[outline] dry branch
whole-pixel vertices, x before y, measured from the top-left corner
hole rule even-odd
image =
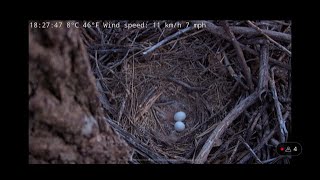
[[[230,41],[231,39],[227,36],[226,36],[224,31],[223,28],[212,23],[207,21],[204,21],[207,26],[206,29],[210,32],[223,38]],[[277,40],[279,40],[284,39],[282,38],[286,39],[286,42],[290,42],[291,40],[291,36],[287,34],[283,33],[277,34],[280,32],[276,32],[267,30],[262,30],[262,32],[266,33],[266,34],[275,39],[278,39],[275,37],[277,37],[281,38]],[[240,34],[242,33],[255,31],[255,30],[250,28],[244,27],[232,27],[231,25],[230,30],[231,30],[235,33],[239,33]],[[277,60],[270,57],[269,59],[270,63],[270,64],[279,66],[288,70],[291,70],[291,67],[289,65],[282,63]],[[254,50],[248,47],[241,43],[239,43],[240,47],[245,51],[253,55],[259,56],[258,55],[260,54]]]
[[[270,41],[273,43],[282,50],[285,51],[291,58],[291,52],[280,44],[271,38],[266,34],[258,27],[253,23],[252,22],[248,20],[248,22],[247,20],[248,24],[258,31],[258,32],[264,36]]]
[[[246,61],[242,50],[232,31],[231,31],[227,22],[225,20],[223,24],[223,25],[226,32],[229,36],[231,39],[233,45],[236,50],[236,51],[238,58],[240,64],[244,74],[246,80],[248,84],[248,86],[251,92],[252,92],[254,88],[252,80],[251,73],[250,69],[246,63]]]
[[[196,164],[201,164],[205,162],[212,148],[216,146],[220,146],[221,144],[221,136],[233,121],[246,109],[250,106],[255,103],[258,98],[258,93],[255,91],[249,96],[240,102],[236,107],[232,109],[228,115],[221,121],[211,134],[209,138],[207,140],[205,144],[196,158],[195,161]]]
[[[241,79],[235,72],[232,67],[226,54],[225,53],[224,51],[223,53],[225,65],[227,68],[231,76],[246,90],[249,90],[248,86],[247,86],[243,83]]]
[[[246,143],[244,139],[240,136],[241,137],[239,137],[242,142],[250,152],[255,158],[258,163],[261,164],[262,164],[261,160],[259,158],[256,154],[252,149],[249,144]]]
[[[180,30],[172,35],[169,36],[164,39],[153,46],[152,46],[147,50],[143,52],[143,55],[146,55],[153,51],[164,44],[178,36],[186,32],[190,31],[193,27],[191,26],[188,27],[182,30]]]
[[[256,127],[257,123],[261,116],[261,113],[257,111],[252,115],[252,116],[250,120],[251,121],[252,121],[252,123],[250,122],[248,122],[252,124],[250,125],[247,132],[246,139],[247,143],[249,141],[251,137],[255,127]]]
[[[260,142],[258,146],[256,146],[253,150],[253,152],[257,152],[258,151],[271,139],[274,134],[276,130],[279,126],[277,125],[264,139]],[[243,157],[237,164],[243,164],[248,161],[251,157],[251,154],[249,153]]]
[[[240,140],[238,140],[236,145],[228,161],[228,164],[230,164],[233,160],[235,156],[235,154],[238,149],[240,142]]]
[[[285,142],[287,135],[288,132],[286,128],[284,119],[283,118],[281,109],[280,104],[277,93],[274,78],[274,68],[272,68],[271,71],[270,85],[272,93],[275,106],[279,123],[281,132],[280,140],[281,142]]]
[[[263,33],[278,41],[291,42],[291,35],[284,33],[268,30],[262,30]],[[230,26],[230,30],[236,34],[240,34],[248,36],[257,35],[261,34],[255,30],[255,29],[247,27]],[[218,26],[211,22],[207,21],[195,21],[195,23],[205,23],[206,27],[207,30],[217,35],[227,37],[224,35],[224,31],[222,27]]]
[[[203,91],[207,90],[207,88],[197,87],[193,87],[186,83],[176,79],[169,77],[168,76],[167,80],[174,82],[182,86],[188,90],[191,91]]]
[[[259,77],[259,86],[258,84],[259,92],[259,96],[261,100],[261,94],[266,93],[268,89],[269,71],[269,66],[268,62],[269,58],[269,49],[267,45],[263,44],[262,43],[260,53],[261,51],[260,60]]]
[[[104,91],[100,82],[100,80],[96,80],[96,82],[97,86],[96,84],[99,93],[98,94],[99,101],[101,102],[103,108],[108,112],[112,110],[113,110],[113,109],[109,101],[108,100],[107,96],[105,95]]]

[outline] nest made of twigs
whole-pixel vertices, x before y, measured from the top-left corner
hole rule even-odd
[[[132,163],[159,162],[163,161],[170,162],[192,162],[214,128],[246,94],[242,92],[246,87],[236,82],[228,70],[228,66],[232,66],[238,75],[242,73],[240,67],[234,64],[237,63],[235,49],[223,39],[204,31],[198,31],[172,41],[158,48],[153,52],[147,55],[141,55],[142,51],[162,38],[174,33],[174,29],[160,29],[152,28],[144,30],[138,29],[119,29],[98,30],[88,29],[83,30],[83,38],[88,50],[93,71],[102,87],[101,91],[108,101],[104,103],[110,123],[114,125],[128,142],[137,148],[132,157]],[[246,147],[238,147],[240,142],[237,135],[241,134],[250,129],[254,120],[263,108],[270,108],[265,106],[257,106],[243,115],[228,129],[223,137],[223,146],[214,149],[214,153],[209,154],[208,163],[218,163],[239,161],[247,154]],[[184,111],[188,115],[185,121],[186,129],[181,132],[175,132],[173,114],[178,111]],[[256,84],[259,73],[259,62],[253,54],[245,54]],[[275,114],[273,110],[268,110],[270,118],[267,128],[269,132],[276,125]],[[231,64],[226,65],[225,60],[227,54]],[[262,138],[266,133],[254,134]],[[280,57],[276,52],[272,57]],[[283,81],[288,82],[288,78]],[[258,144],[254,139],[254,144]]]

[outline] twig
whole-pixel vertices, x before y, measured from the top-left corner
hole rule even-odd
[[[229,145],[232,141],[235,141],[233,140],[235,139],[231,138],[229,139],[216,150],[212,155],[211,157],[210,155],[210,159],[208,159],[207,163],[209,164],[213,161],[219,156],[223,154],[223,150],[225,150]]]
[[[258,27],[253,23],[252,22],[248,20],[247,23],[255,29],[261,34],[267,38],[267,39],[273,43],[278,47],[284,51],[291,57],[291,52],[280,44],[271,38],[266,34]]]
[[[97,88],[99,93],[98,94],[99,101],[101,102],[102,106],[105,110],[109,112],[110,111],[114,111],[114,110],[111,105],[103,90],[102,86],[100,82],[100,80],[96,80]]]
[[[237,81],[236,82],[233,86],[229,93],[229,96],[233,94],[235,94],[233,93],[237,90],[237,86],[238,87],[240,83]]]
[[[256,146],[253,150],[253,152],[257,152],[258,151],[270,140],[273,135],[274,135],[275,131],[279,126],[278,125],[270,132],[271,133],[267,135],[269,136],[267,136],[260,142],[258,146]],[[245,155],[237,164],[243,164],[250,159],[251,155],[249,154]]]
[[[211,134],[202,148],[200,152],[196,158],[195,161],[196,164],[201,164],[205,162],[211,150],[214,146],[220,146],[221,144],[221,140],[220,138],[225,131],[240,114],[246,109],[250,106],[255,103],[258,98],[258,94],[256,90],[249,96],[243,100],[231,110],[229,114],[221,121]]]
[[[94,29],[90,27],[91,28],[87,28],[88,31],[97,37],[99,37],[99,35]]]
[[[216,123],[214,124],[207,129],[199,135],[195,137],[197,138],[196,139],[200,138],[211,132],[212,130],[216,128],[218,124]]]
[[[103,78],[103,76],[101,72],[98,64],[97,55],[97,51],[95,51],[95,62],[98,73],[98,75],[99,79],[97,79],[97,83],[96,81],[98,92],[99,90],[99,95],[98,97],[101,103],[103,108],[109,112],[110,111],[114,111],[114,110],[110,104],[104,92],[104,91],[103,87],[105,87],[108,91],[108,87],[104,84],[102,80]],[[104,86],[102,86],[103,84]]]
[[[280,145],[280,142],[274,138],[272,138],[271,137],[270,142],[274,147],[278,146],[279,143]]]
[[[236,145],[228,161],[228,164],[230,164],[233,160],[235,156],[234,156],[237,150],[240,143],[240,140],[238,140]]]
[[[125,96],[125,97],[121,105],[120,110],[118,116],[118,121],[119,123],[123,114],[124,108],[125,110],[125,105],[129,94],[127,92]]]
[[[263,128],[265,132],[269,132],[267,134],[270,132],[270,128],[269,117],[267,110],[269,106],[269,103],[266,101],[264,101],[264,104],[262,108],[261,107],[261,112],[262,116],[261,121],[262,128]]]
[[[250,152],[255,158],[258,163],[261,164],[262,164],[261,160],[259,158],[256,154],[252,149],[245,141],[240,135],[239,138],[242,142],[247,148]]]
[[[270,57],[269,59],[270,63],[270,64],[279,66],[280,67],[284,68],[290,71],[291,71],[291,66],[280,62],[277,60]]]
[[[150,98],[153,94],[154,96],[154,94],[158,88],[159,87],[151,87],[153,88],[149,89],[148,93],[144,93],[146,94],[142,100],[141,101],[140,105],[137,107],[141,108],[145,103],[146,105],[146,103]]]
[[[232,43],[236,50],[237,55],[239,60],[239,62],[241,66],[246,80],[248,84],[248,86],[251,92],[252,92],[254,88],[252,80],[251,73],[250,69],[246,63],[246,61],[242,50],[232,31],[230,29],[227,22],[225,20],[223,24],[223,25],[226,32],[229,36],[231,39]]]
[[[98,72],[98,75],[101,80],[103,77],[103,76],[101,72],[98,64],[97,51],[95,51],[95,61]]]
[[[252,117],[253,120],[251,126],[249,126],[246,137],[246,141],[248,142],[250,140],[252,133],[253,132],[255,127],[256,127],[257,123],[260,118],[261,114],[262,113],[258,112],[253,115],[256,115]]]
[[[281,67],[290,71],[291,71],[291,66],[283,63],[278,60],[277,60],[273,58],[269,57],[269,62],[271,65],[275,65]],[[239,43],[241,48],[247,52],[253,55],[257,56],[259,55],[258,52],[257,52],[254,50],[240,43]]]
[[[127,56],[128,56],[129,52],[133,51],[133,47],[132,49],[134,43],[135,43],[136,38],[137,38],[139,33],[137,31],[136,35],[132,41],[131,45],[128,47],[130,47],[127,51],[124,57],[116,63],[108,67],[111,69],[115,68],[120,65],[125,61]],[[136,53],[136,54],[140,53],[142,50]],[[135,55],[134,53],[131,57]],[[130,60],[130,57],[129,58]]]
[[[279,40],[277,41],[291,42],[291,35],[284,33],[268,30],[262,30],[262,32],[274,39]],[[247,35],[245,36],[259,35],[259,31],[258,33],[255,29],[247,27],[231,26],[230,28],[234,33],[238,34]],[[220,35],[225,33],[222,27],[218,26],[211,22],[207,21],[194,21],[194,23],[205,23],[206,27],[207,30],[220,36],[224,36],[225,38],[225,35]]]
[[[270,81],[269,81],[272,93],[275,106],[279,123],[280,127],[280,128],[281,133],[280,140],[282,143],[285,142],[286,138],[288,132],[286,128],[284,119],[283,118],[281,110],[280,103],[278,99],[275,83],[274,78],[274,68],[272,68],[271,71],[271,76]]]
[[[191,91],[203,91],[207,90],[207,88],[197,87],[193,87],[184,82],[181,81],[170,77],[168,77],[167,80],[169,80],[178,84]]]
[[[227,36],[224,33],[224,31],[222,27],[217,26],[214,24],[210,22],[205,21],[207,27],[206,29],[210,32],[223,38],[230,41],[231,39]],[[291,70],[291,66],[280,62],[270,57],[269,60],[271,64],[276,65],[280,67],[284,68],[288,70]],[[254,50],[250,48],[239,42],[240,47],[245,51],[253,55],[254,55],[258,56],[259,54]],[[238,33],[242,31],[243,30],[246,32],[248,30],[244,30],[245,29],[249,29],[245,27],[230,27],[231,31],[232,29],[234,33]],[[288,36],[288,42],[292,41],[291,40],[291,36],[287,34],[281,33],[284,37]],[[265,33],[270,36],[271,35],[265,32],[270,32],[267,30],[261,30]],[[254,31],[257,33],[256,30],[248,28],[251,29],[248,31]],[[274,33],[278,33],[279,32],[274,32]],[[276,39],[275,37],[271,36],[272,37]],[[274,31],[270,31],[272,32]],[[257,35],[259,34],[255,34]],[[241,29],[238,29],[239,28]]]
[[[273,163],[283,158],[285,156],[279,156],[274,158],[273,158],[262,161],[262,164],[267,164],[272,162]]]
[[[269,72],[269,66],[268,62],[269,58],[269,49],[267,45],[263,44],[261,46],[260,64],[259,73],[259,86],[258,84],[259,92],[260,101],[261,99],[262,101],[261,96],[263,93],[267,92],[268,88]]]
[[[149,48],[149,49],[142,53],[143,55],[147,55],[149,53],[153,51],[157,48],[161,46],[174,38],[182,34],[191,30],[192,28],[193,30],[193,26],[190,26],[184,29],[180,30],[172,35],[169,36],[164,39],[153,46]]]
[[[144,106],[139,107],[139,110],[135,118],[134,117],[135,121],[143,116],[151,107],[155,102],[161,95],[163,92],[163,90],[159,90],[159,91],[154,93],[151,97],[148,97],[147,101],[142,105]]]
[[[224,51],[223,53],[225,65],[227,68],[231,76],[238,82],[239,82],[239,83],[245,90],[249,90],[248,86],[247,86],[242,82],[240,77],[236,74],[232,67],[226,54],[225,53]]]

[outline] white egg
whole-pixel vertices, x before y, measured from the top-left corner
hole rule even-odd
[[[177,122],[176,122],[174,126],[176,131],[180,132],[184,130],[185,128],[185,124],[183,122],[179,121]]]
[[[186,116],[186,113],[182,111],[175,113],[174,118],[175,121],[181,121],[185,120]]]

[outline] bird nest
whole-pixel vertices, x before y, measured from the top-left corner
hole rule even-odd
[[[97,80],[97,87],[101,94],[100,99],[106,112],[107,121],[134,149],[130,163],[193,163],[208,140],[211,133],[236,105],[248,95],[248,86],[242,82],[244,78],[241,68],[237,64],[237,52],[229,41],[205,30],[192,30],[182,36],[177,37],[160,46],[150,53],[143,53],[147,48],[172,35],[178,31],[174,28],[168,29],[164,28],[132,29],[119,28],[115,29],[96,29],[92,28],[82,29],[82,36],[89,53],[92,68]],[[264,132],[276,127],[276,115],[270,106],[266,107],[261,103],[249,108],[228,127],[221,137],[221,143],[217,146],[211,147],[205,163],[233,163],[241,161],[249,153],[250,149],[244,145],[239,146],[240,142],[239,136],[246,138],[243,142],[252,146],[258,146],[263,139]],[[257,84],[259,73],[259,63],[256,54],[244,53],[253,78],[253,83]],[[181,132],[177,132],[174,128],[174,114],[179,111],[184,111],[187,115],[185,121],[186,128]],[[273,150],[266,150],[266,152],[258,153],[259,157],[267,159],[276,154]],[[263,106],[272,118],[268,122],[268,127],[264,123],[262,113]],[[246,163],[255,161],[255,156],[246,159]],[[262,124],[259,131],[255,126]],[[232,73],[238,74],[238,80]],[[124,21],[120,23],[128,23]]]

